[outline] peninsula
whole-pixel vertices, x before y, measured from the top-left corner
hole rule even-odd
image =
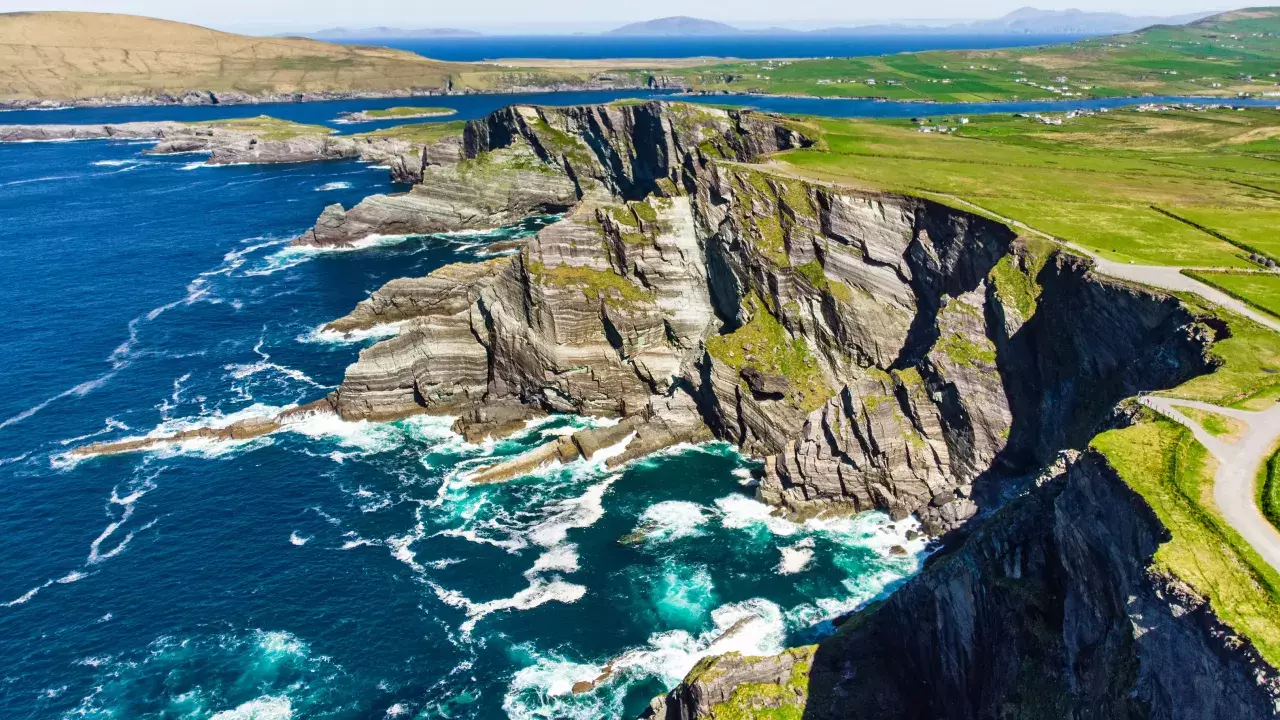
[[[844,618],[833,637],[761,659],[731,653],[707,659],[648,711],[653,717],[991,717],[1003,708],[1056,717],[1102,708],[1119,717],[1266,717],[1280,697],[1280,573],[1212,502],[1213,465],[1193,428],[1134,397],[1151,394],[1199,407],[1234,407],[1269,418],[1280,391],[1280,320],[1180,271],[1240,277],[1274,289],[1276,248],[1265,219],[1280,211],[1269,139],[1280,125],[1275,111],[1154,107],[1094,115],[893,121],[802,119],[673,103],[625,102],[598,107],[508,107],[437,138],[413,190],[328,209],[297,244],[342,247],[370,237],[491,228],[535,215],[562,215],[512,255],[446,266],[424,277],[393,280],[328,327],[340,333],[394,325],[396,334],[363,350],[335,392],[272,419],[83,446],[78,456],[135,451],[195,439],[254,438],[320,412],[349,420],[388,420],[423,413],[456,415],[455,430],[471,440],[503,437],[547,412],[613,417],[618,423],[554,438],[518,457],[468,470],[473,483],[502,482],[550,463],[598,457],[610,468],[682,442],[719,438],[765,460],[756,497],[795,519],[871,510],[918,518],[940,548],[923,572],[883,601]],[[573,686],[586,693],[610,678],[593,671]],[[1254,460],[1270,438],[1255,428],[1247,441]],[[1099,187],[1120,204],[1098,202]]]

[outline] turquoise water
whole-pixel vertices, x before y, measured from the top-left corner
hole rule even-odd
[[[391,278],[424,274],[446,263],[484,258],[486,243],[535,231],[550,218],[501,231],[403,239],[354,251],[297,251],[286,244],[328,204],[393,190],[385,171],[352,161],[273,167],[205,167],[198,156],[143,158],[146,143],[90,142],[0,145],[0,303],[0,382],[0,681],[0,718],[600,718],[632,716],[709,652],[771,652],[830,630],[824,620],[868,600],[916,570],[919,556],[892,557],[908,527],[878,515],[799,526],[773,517],[750,497],[753,462],[722,443],[679,448],[613,472],[581,461],[498,486],[473,487],[457,478],[466,469],[521,450],[592,421],[563,417],[542,422],[507,440],[470,446],[449,431],[449,418],[423,417],[384,425],[315,419],[278,435],[239,443],[195,443],[153,452],[73,462],[65,453],[74,445],[268,413],[327,394],[365,343],[329,338],[317,330]],[[596,678],[611,660],[616,672],[590,693],[572,695],[572,683]],[[745,617],[752,620],[728,638],[716,639]],[[287,106],[327,115],[333,107]]]

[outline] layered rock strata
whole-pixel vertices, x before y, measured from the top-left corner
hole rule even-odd
[[[401,196],[375,196],[349,211],[330,207],[300,243],[341,245],[367,236],[489,228],[533,214],[564,212],[513,256],[441,268],[426,278],[394,280],[329,328],[345,333],[393,323],[399,335],[365,349],[328,402],[342,418],[388,420],[423,412],[459,415],[458,430],[471,437],[512,432],[526,419],[550,411],[641,421],[629,453],[712,434],[766,460],[758,497],[797,514],[884,509],[899,518],[916,513],[933,535],[955,529],[992,501],[1004,479],[1035,470],[1061,448],[1082,446],[1118,400],[1138,391],[1168,387],[1206,368],[1211,333],[1175,300],[1097,277],[1086,261],[1019,238],[1003,225],[922,199],[825,187],[772,173],[756,162],[769,154],[809,144],[805,126],[773,116],[663,103],[568,108],[510,107],[467,125],[462,137],[424,154],[423,182]],[[491,476],[516,474],[519,464]]]
[[[158,141],[146,154],[208,153],[210,164],[270,164],[353,158],[389,165],[396,180],[409,183],[422,181],[422,169],[428,158],[449,158],[450,148],[457,157],[457,140],[446,140],[429,146],[401,138],[390,137],[329,135],[319,132],[298,132],[262,127],[172,122],[164,121],[90,125],[0,125],[0,142],[28,142],[103,139],[144,139]]]
[[[332,400],[342,417],[388,419],[419,412],[466,413],[483,404],[514,403],[543,412],[660,419],[655,401],[682,398],[711,433],[767,460],[759,498],[799,514],[884,509],[899,518],[916,513],[934,535],[956,528],[984,507],[983,488],[1047,462],[1059,448],[1082,446],[1118,400],[1139,391],[1167,387],[1207,368],[1210,333],[1175,300],[1097,277],[1086,261],[1019,238],[999,224],[921,199],[834,189],[770,173],[749,163],[776,150],[807,145],[803,127],[765,116],[651,102],[645,105],[557,109],[511,107],[467,126],[458,163],[428,166],[424,181],[407,195],[370,198],[352,211],[329,210],[303,242],[342,244],[370,232],[403,234],[497,225],[522,214],[568,207],[562,220],[544,229],[515,256],[444,268],[424,279],[393,281],[331,328],[344,332],[399,322],[400,335],[364,350]]]

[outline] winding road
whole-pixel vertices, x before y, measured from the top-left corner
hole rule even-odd
[[[1276,570],[1280,573],[1280,533],[1262,514],[1256,502],[1254,482],[1260,469],[1280,441],[1280,402],[1265,411],[1253,412],[1227,408],[1201,402],[1156,396],[1143,396],[1141,403],[1190,429],[1194,436],[1219,462],[1214,481],[1214,501],[1227,522]],[[1234,441],[1214,436],[1179,410],[1180,407],[1198,409],[1230,417],[1245,424],[1248,430]]]

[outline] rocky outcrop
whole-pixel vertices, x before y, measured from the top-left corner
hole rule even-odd
[[[337,206],[327,209],[315,228],[297,239],[302,245],[349,245],[371,235],[419,234],[500,227],[533,214],[557,214],[585,200],[640,199],[656,192],[671,194],[694,183],[693,169],[705,151],[720,157],[749,159],[802,143],[801,135],[750,114],[701,109],[690,106],[650,103],[638,105],[552,109],[513,105],[465,126],[459,156],[426,157],[421,186],[402,196],[371,196],[349,211]]]
[[[1089,451],[1055,477],[1046,478],[987,521],[957,549],[931,559],[927,568],[880,604],[846,621],[836,635],[814,647],[794,650],[779,658],[746,663],[735,655],[703,661],[679,688],[654,706],[656,717],[685,720],[733,716],[730,711],[761,710],[760,699],[789,698],[797,718],[945,718],[953,720],[1000,717],[1153,718],[1188,719],[1273,717],[1280,705],[1280,680],[1247,643],[1218,622],[1204,602],[1173,581],[1150,570],[1157,547],[1168,539],[1168,532],[1143,500],[1126,486],[1101,456]],[[807,679],[801,698],[787,692],[795,686],[783,666]]]
[[[326,246],[348,245],[371,236],[427,234],[463,230],[489,229],[514,224],[532,215],[546,215],[564,212],[577,203],[579,198],[572,182],[562,174],[548,172],[533,164],[524,166],[516,156],[504,155],[450,164],[425,165],[416,174],[421,183],[406,193],[395,195],[373,195],[346,212],[341,205],[328,206],[314,227],[297,241],[303,244]]]
[[[232,120],[225,123],[144,122],[90,125],[16,125],[0,126],[0,142],[30,142],[102,139],[144,139],[158,141],[145,154],[208,153],[210,164],[270,164],[308,162],[333,159],[354,158],[391,166],[394,180],[405,182],[420,182],[427,149],[422,144],[395,137],[333,135],[269,118],[254,118],[244,122]],[[432,158],[448,157],[449,147],[458,147],[456,140],[439,142],[431,146]]]

